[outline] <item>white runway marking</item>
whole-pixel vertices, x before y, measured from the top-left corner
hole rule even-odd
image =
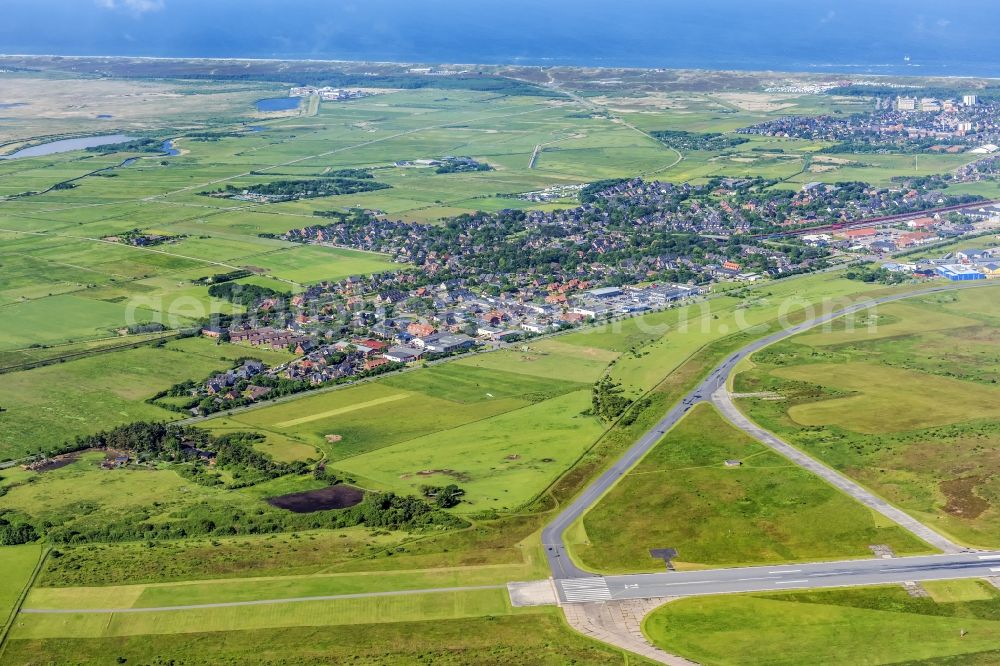
[[[612,598],[611,593],[604,578],[600,577],[576,579],[563,580],[559,583],[562,589],[567,602],[583,602],[609,600]]]

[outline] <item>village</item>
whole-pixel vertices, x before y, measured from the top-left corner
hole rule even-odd
[[[767,189],[768,180],[721,178],[701,187],[639,180],[605,181],[578,191],[584,204],[568,210],[544,211],[508,210],[455,217],[440,226],[386,219],[380,212],[365,210],[323,214],[333,222],[291,230],[279,237],[292,242],[332,245],[386,253],[402,265],[400,270],[319,282],[292,296],[261,288],[246,288],[224,275],[210,291],[248,307],[246,316],[220,319],[201,329],[202,335],[227,344],[291,352],[296,358],[271,368],[252,360],[199,382],[179,385],[163,395],[188,398],[179,409],[198,416],[306,390],[352,381],[460,354],[495,349],[566,329],[669,308],[707,294],[715,283],[749,283],[866,258],[882,257],[1000,226],[1000,208],[968,197],[948,197],[932,183],[905,183],[891,190],[858,183],[808,183],[797,191]],[[826,223],[830,227],[891,212],[883,223],[802,234],[798,228]],[[925,264],[889,263],[886,269],[926,278],[945,273]],[[942,214],[933,210],[949,204],[956,210]]]
[[[256,360],[243,360],[232,369],[212,376],[200,383],[184,382],[152,398],[153,402],[168,396],[191,396],[184,409],[196,416],[335,383],[341,383],[397,370],[411,363],[432,361],[479,350],[491,350],[542,335],[592,323],[659,310],[685,303],[705,292],[701,287],[677,284],[592,288],[587,281],[571,280],[567,284],[551,285],[537,291],[537,303],[503,297],[478,296],[467,290],[450,288],[447,284],[417,288],[408,293],[389,291],[377,295],[369,301],[376,307],[339,311],[298,294],[290,300],[287,326],[237,323],[228,327],[206,326],[200,335],[225,343],[248,346],[248,352],[256,347],[293,352],[296,359],[270,368]],[[348,289],[359,281],[348,279],[340,287]],[[350,300],[355,306],[362,300]]]
[[[1000,103],[980,101],[976,95],[966,95],[959,99],[918,98],[905,96],[877,98],[876,111],[851,115],[787,116],[740,129],[738,133],[778,137],[836,141],[836,145],[824,150],[828,152],[887,152],[892,151],[988,154],[1000,151]]]

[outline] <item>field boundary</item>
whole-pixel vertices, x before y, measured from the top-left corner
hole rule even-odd
[[[61,356],[54,356],[50,358],[31,361],[21,364],[0,367],[0,374],[36,369],[45,366],[84,358],[109,352],[120,351],[137,348],[147,344],[155,344],[161,341],[167,341],[178,338],[183,334],[179,331],[174,331],[162,336],[134,342],[129,342],[119,345],[113,345],[75,352],[68,353]]]
[[[38,560],[34,569],[11,610],[9,615],[0,631],[0,660],[2,660],[6,647],[10,631],[16,618],[21,611],[24,602],[28,594],[35,583],[51,550],[49,547],[43,547],[39,555]]]

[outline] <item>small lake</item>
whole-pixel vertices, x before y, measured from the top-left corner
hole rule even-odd
[[[165,155],[170,156],[175,156],[180,154],[179,150],[175,148],[172,140],[168,140],[163,142],[161,149]]]
[[[283,97],[279,98],[269,98],[256,101],[256,109],[260,112],[268,112],[285,111],[297,109],[302,99],[293,97]]]
[[[281,496],[268,498],[267,502],[275,507],[285,509],[297,513],[306,513],[334,509],[342,509],[357,505],[364,499],[364,492],[358,488],[345,485],[336,485],[314,490],[287,494]]]
[[[12,159],[43,156],[100,146],[128,142],[135,138],[121,133],[112,135],[106,135],[59,140],[23,149],[6,156],[0,156],[0,159]]]

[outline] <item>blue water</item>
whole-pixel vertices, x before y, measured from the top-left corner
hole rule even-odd
[[[282,98],[269,98],[256,101],[256,107],[259,112],[271,112],[292,110],[298,108],[302,98],[280,97]]]
[[[175,148],[172,140],[168,140],[163,142],[161,149],[164,155],[171,156],[175,156],[180,154],[179,150]]]
[[[14,159],[26,157],[36,157],[100,146],[128,142],[135,138],[121,134],[109,135],[96,136],[59,140],[23,149],[6,156],[0,156],[0,159]]]
[[[993,0],[620,0],[378,0],[293,3],[270,0],[4,0],[0,26],[0,52],[45,54],[330,59],[420,62],[506,63],[684,68],[1000,76],[1000,2]]]

